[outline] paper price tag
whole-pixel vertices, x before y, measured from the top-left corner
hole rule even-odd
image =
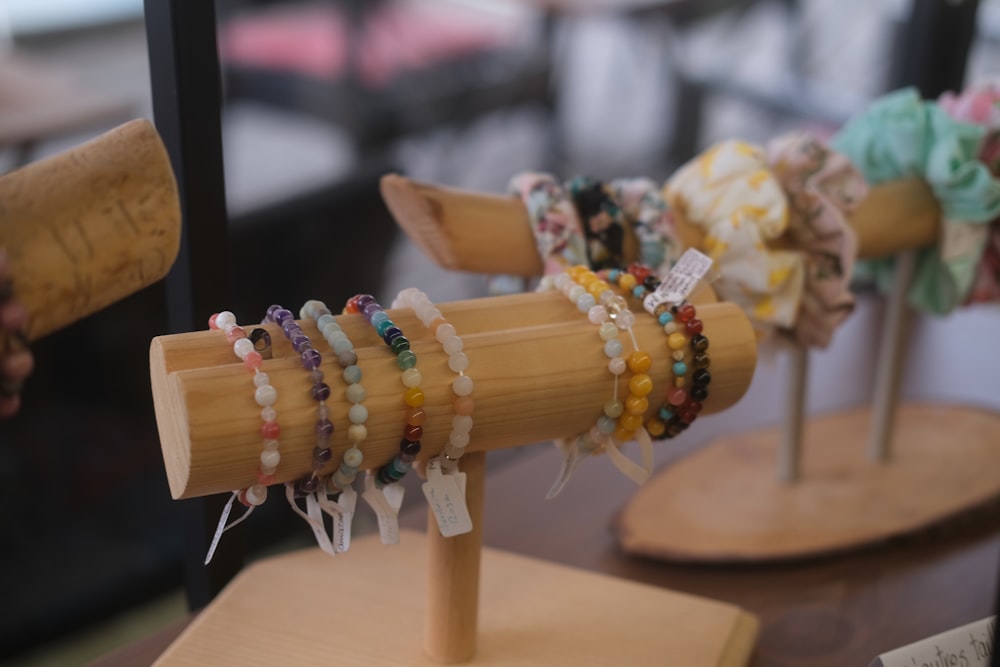
[[[643,301],[643,308],[652,315],[658,305],[664,304],[675,305],[684,301],[694,288],[699,280],[704,276],[711,267],[713,262],[708,256],[694,249],[688,249],[669,272],[654,292],[647,295]]]
[[[883,654],[874,660],[868,667],[921,667],[925,666],[990,667],[994,648],[993,641],[997,617],[988,618],[959,627]]]
[[[473,527],[465,499],[465,473],[458,472],[444,473],[441,468],[440,461],[433,458],[426,467],[427,480],[422,486],[423,493],[435,518],[442,536],[450,537],[471,532]]]
[[[400,484],[390,484],[380,489],[376,487],[374,478],[370,472],[366,476],[364,484],[365,488],[362,497],[375,513],[377,518],[381,542],[385,544],[399,544],[399,539],[398,513],[401,506],[405,490]]]
[[[356,506],[357,494],[353,488],[349,488],[341,492],[337,504],[342,508],[342,512],[333,515],[333,538],[334,546],[337,552],[345,552],[349,550],[350,546],[353,517]]]

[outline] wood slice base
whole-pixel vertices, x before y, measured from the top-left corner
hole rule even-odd
[[[159,659],[155,667],[314,665],[384,667],[436,665],[421,650],[425,589],[426,537],[421,533],[403,531],[399,545],[383,546],[375,535],[355,540],[349,552],[333,559],[316,549],[266,559],[248,567],[198,616]],[[676,665],[725,667],[747,665],[757,633],[757,619],[735,606],[486,548],[483,552],[478,643],[473,665],[605,667],[609,665]]]
[[[808,558],[852,550],[921,530],[989,505],[1000,498],[1000,414],[970,407],[909,404],[898,407],[891,461],[881,464],[868,462],[865,451],[871,415],[868,407],[810,419],[805,428],[800,481],[785,485],[777,480],[777,447],[780,440],[779,428],[736,434],[715,440],[655,475],[632,499],[615,521],[620,543],[627,553],[674,562],[760,562]]]

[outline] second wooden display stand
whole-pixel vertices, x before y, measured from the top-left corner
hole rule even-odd
[[[757,620],[737,607],[482,548],[481,528],[486,450],[541,441],[588,429],[611,389],[596,329],[559,293],[487,298],[438,306],[463,338],[475,387],[476,410],[472,444],[462,460],[474,532],[446,540],[431,521],[426,537],[404,532],[399,545],[383,546],[374,538],[357,539],[350,551],[333,559],[314,550],[268,560],[246,569],[186,630],[156,664],[161,666],[204,665],[334,664],[356,666],[468,662],[486,665],[681,665],[724,667],[747,664],[756,634]],[[241,488],[254,481],[259,444],[253,425],[259,422],[250,379],[220,332],[207,331],[159,337],[151,344],[151,381],[168,478],[174,497],[182,498]],[[359,315],[338,318],[357,348],[370,410],[365,466],[377,466],[390,460],[397,448],[404,408],[394,359]],[[282,424],[280,481],[295,479],[310,469],[315,411],[304,372],[282,335],[273,329],[274,357],[264,365],[279,394],[278,412]],[[711,345],[713,381],[705,412],[721,411],[738,400],[749,386],[756,360],[755,340],[748,319],[731,304],[706,304],[698,309]],[[423,456],[440,452],[450,427],[452,374],[440,346],[408,310],[389,313],[413,341],[427,398]],[[654,395],[662,395],[669,373],[663,333],[653,319],[638,312],[635,330],[641,349],[654,351]],[[337,434],[346,431],[346,404],[329,401]],[[347,445],[335,436],[334,462]],[[312,323],[302,323],[308,336],[319,336]],[[418,641],[421,618],[424,627],[422,656]],[[326,361],[331,378],[337,371],[335,362]]]
[[[889,364],[877,377],[887,384],[876,406],[810,419],[803,432],[802,408],[807,352],[799,351],[800,371],[789,381],[789,422],[785,427],[730,435],[713,440],[685,459],[657,473],[625,506],[616,524],[624,550],[645,557],[683,561],[766,561],[818,556],[866,546],[920,530],[983,507],[1000,498],[1000,414],[957,406],[898,405],[898,368],[903,342],[900,316],[886,330],[882,361]],[[543,271],[526,211],[520,199],[451,189],[388,174],[382,181],[382,193],[398,223],[427,255],[448,269],[533,276]],[[874,186],[850,219],[862,258],[880,257],[932,245],[939,234],[940,209],[932,191],[921,179],[908,179]],[[701,231],[678,218],[678,231],[685,246],[701,246]],[[906,281],[889,305],[903,309]]]

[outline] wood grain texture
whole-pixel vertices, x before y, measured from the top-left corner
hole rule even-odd
[[[798,483],[780,484],[772,473],[780,431],[773,429],[732,435],[713,441],[658,473],[632,497],[614,523],[623,549],[630,554],[677,562],[765,562],[815,557],[856,549],[921,530],[996,502],[1000,495],[1000,414],[968,407],[907,404],[899,406],[891,460],[884,464],[870,463],[864,453],[871,415],[868,408],[812,418],[806,426],[801,474]]]
[[[589,430],[611,392],[611,380],[596,328],[558,292],[486,298],[438,305],[463,339],[470,362],[468,373],[475,383],[475,424],[469,451],[512,447]],[[259,413],[249,372],[237,361],[220,331],[202,331],[154,338],[150,350],[151,381],[158,428],[171,491],[177,499],[243,488],[255,479],[260,446]],[[404,406],[396,361],[361,316],[340,316],[338,320],[355,344],[367,391],[368,437],[364,446],[367,467],[388,462],[398,449]],[[276,407],[282,430],[278,482],[294,479],[311,469],[316,404],[309,395],[309,380],[281,332],[271,327],[275,358],[263,364],[279,394]],[[743,396],[752,378],[756,360],[755,336],[745,315],[732,304],[709,304],[698,309],[711,345],[712,383],[705,413],[723,410]],[[389,313],[411,340],[423,378],[426,413],[422,456],[432,456],[441,450],[450,430],[453,396],[450,385],[454,378],[440,345],[408,309]],[[635,331],[641,347],[653,355],[654,398],[662,396],[671,377],[663,332],[652,318],[637,312]],[[322,367],[331,380],[334,462],[347,446],[347,407],[339,367],[328,353]],[[312,340],[320,340],[315,326],[309,321],[302,326]],[[651,400],[650,412],[658,407],[658,400]]]
[[[27,331],[29,339],[36,339],[95,312],[163,278],[174,263],[179,247],[181,225],[177,190],[168,156],[153,126],[144,119],[125,124],[89,142],[0,177],[0,246],[9,254],[16,297],[28,308],[30,319]]]
[[[421,604],[427,583],[419,574],[424,564],[425,536],[405,530],[398,545],[386,547],[373,536],[356,540],[350,551],[333,559],[314,549],[261,561],[245,569],[210,606],[201,612],[159,660],[155,667],[204,667],[336,664],[341,667],[430,666],[440,664],[420,651]],[[479,639],[472,665],[571,667],[643,666],[728,667],[746,666],[757,626],[754,618],[735,606],[486,548],[482,556],[482,602]]]
[[[398,175],[385,175],[381,183],[382,195],[399,226],[434,261],[444,268],[483,273],[503,273],[528,276],[541,275],[543,268],[535,243],[526,209],[518,198],[459,190],[411,180]],[[888,256],[904,250],[927,246],[936,242],[940,223],[940,208],[931,190],[923,180],[907,179],[874,186],[849,221],[858,236],[859,257],[866,258]],[[702,247],[703,231],[686,223],[674,211],[678,232],[684,247]],[[787,240],[779,239],[772,244],[776,247],[788,247]]]

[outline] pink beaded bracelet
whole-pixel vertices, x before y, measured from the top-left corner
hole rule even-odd
[[[267,500],[267,485],[274,482],[276,469],[280,461],[279,445],[280,427],[274,405],[277,400],[277,391],[270,383],[268,374],[261,369],[263,357],[254,347],[254,343],[248,338],[244,329],[237,324],[235,316],[228,310],[210,316],[209,323],[210,329],[223,331],[235,354],[242,362],[246,368],[253,371],[254,400],[261,408],[262,425],[259,432],[263,438],[256,483],[244,489],[234,491],[224,508],[205,560],[205,565],[210,562],[223,533],[246,519],[255,508]],[[234,499],[248,508],[240,517],[227,524]]]

